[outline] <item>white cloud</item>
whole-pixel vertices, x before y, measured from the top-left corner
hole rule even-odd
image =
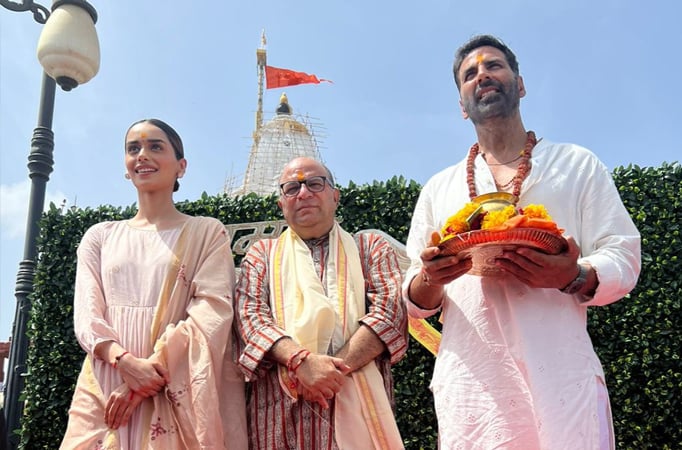
[[[0,185],[0,233],[3,239],[12,239],[24,237],[27,218],[31,183],[28,179],[24,181],[9,185]],[[61,206],[65,201],[66,195],[59,191],[55,192],[46,191],[44,210],[49,207],[50,201]]]

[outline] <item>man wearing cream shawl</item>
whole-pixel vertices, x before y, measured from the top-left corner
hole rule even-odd
[[[334,219],[339,197],[330,171],[317,160],[297,157],[286,165],[280,178],[281,193],[278,203],[289,226],[279,238],[261,240],[252,246],[242,262],[236,289],[236,312],[242,343],[239,364],[248,381],[247,417],[250,449],[381,449],[394,450],[404,448],[392,411],[393,387],[390,367],[404,356],[407,346],[407,326],[405,310],[400,298],[401,274],[396,256],[389,243],[377,234],[361,233],[354,237],[342,229]]]

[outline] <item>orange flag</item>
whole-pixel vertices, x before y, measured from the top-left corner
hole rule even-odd
[[[331,80],[323,79],[318,79],[316,75],[302,72],[296,72],[291,70],[278,68],[270,66],[266,66],[266,88],[269,89],[311,83],[318,84],[323,81],[331,83],[333,82]]]

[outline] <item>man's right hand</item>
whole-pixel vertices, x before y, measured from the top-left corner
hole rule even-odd
[[[435,236],[432,236],[431,240],[426,248],[421,252],[420,257],[422,264],[422,271],[413,277],[410,283],[408,294],[411,302],[423,309],[429,310],[438,308],[442,303],[444,296],[444,286],[452,281],[468,272],[472,266],[472,262],[470,258],[463,258],[461,259],[456,256],[443,256],[440,249],[434,242]]]
[[[468,272],[472,266],[472,262],[470,258],[459,258],[456,256],[442,256],[439,248],[435,246],[428,246],[419,254],[422,261],[422,276],[424,283],[431,286],[436,285],[443,286],[458,278]]]

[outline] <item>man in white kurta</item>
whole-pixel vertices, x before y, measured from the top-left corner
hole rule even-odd
[[[574,276],[570,274],[553,287],[535,287],[510,273],[497,277],[484,277],[463,273],[440,282],[432,266],[440,259],[428,256],[430,235],[469,201],[466,159],[438,173],[424,186],[414,212],[406,249],[413,263],[405,277],[404,292],[409,314],[420,319],[442,311],[443,333],[431,384],[438,419],[440,449],[593,449],[614,448],[611,418],[603,371],[586,329],[586,307],[606,305],[620,299],[635,286],[640,267],[640,237],[622,202],[606,167],[587,149],[572,144],[554,144],[540,137],[532,151],[530,170],[522,184],[518,205],[543,204],[555,222],[574,238],[580,250],[576,263],[591,268],[594,292],[569,294],[559,290]],[[490,164],[478,153],[473,168],[476,191],[478,195],[500,190]],[[412,295],[427,292],[421,289],[434,289],[432,309],[422,309]],[[480,55],[470,66],[489,60],[501,65],[497,52]]]

